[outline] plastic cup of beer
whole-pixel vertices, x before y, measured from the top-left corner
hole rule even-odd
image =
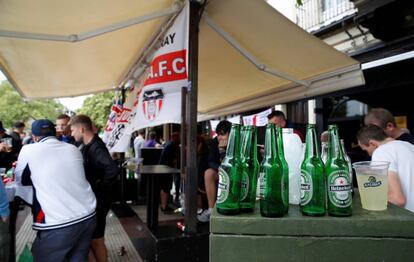
[[[6,184],[8,179],[7,175],[6,174],[6,168],[0,168],[0,178],[1,178],[3,183]]]
[[[12,138],[4,138],[0,140],[2,141],[1,142],[5,144],[6,150],[6,152],[11,152],[12,150]]]
[[[362,207],[363,209],[375,211],[387,210],[388,192],[388,172],[389,162],[375,161],[363,161],[361,162],[357,162],[353,164],[353,168],[355,169]]]

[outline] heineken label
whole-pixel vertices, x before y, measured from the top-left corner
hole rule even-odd
[[[374,176],[370,176],[368,179],[368,182],[364,183],[364,188],[375,187],[381,186],[382,184],[382,182],[381,181],[377,181],[375,177]]]
[[[329,201],[335,206],[341,208],[349,207],[352,202],[352,192],[351,194],[352,186],[350,181],[349,174],[343,170],[339,170],[332,173],[328,176],[328,193]]]
[[[248,195],[249,189],[249,176],[247,171],[243,171],[242,174],[241,188],[240,193],[240,201],[242,201],[246,199]]]
[[[218,204],[222,203],[226,201],[228,197],[230,188],[230,181],[229,176],[225,170],[220,167],[218,172],[219,178],[218,188],[217,195],[217,202]]]
[[[301,187],[300,192],[301,200],[300,204],[303,206],[307,205],[311,200],[313,196],[313,185],[312,176],[305,170],[301,170]]]
[[[266,179],[265,172],[261,172],[260,174],[259,172],[259,196],[260,198],[264,198],[264,194],[266,185]]]

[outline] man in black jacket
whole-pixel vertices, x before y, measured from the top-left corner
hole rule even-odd
[[[77,142],[83,142],[84,146],[82,149],[83,159],[84,157],[85,174],[87,179],[91,185],[97,200],[97,226],[94,233],[91,247],[96,260],[100,262],[103,261],[107,261],[107,250],[105,245],[104,236],[106,217],[110,207],[110,193],[113,189],[114,184],[120,171],[117,165],[110,155],[103,141],[93,131],[93,127],[91,119],[85,115],[77,115],[72,118],[70,122],[72,135]]]
[[[12,167],[12,163],[17,160],[17,156],[16,152],[14,148],[12,148],[10,152],[9,148],[5,146],[7,145],[2,141],[2,139],[7,138],[13,139],[12,138],[12,137],[6,133],[6,131],[3,125],[2,121],[0,121],[0,143],[2,143],[4,148],[4,150],[0,151],[0,167],[3,167],[8,169]]]
[[[15,150],[16,157],[18,157],[18,153],[19,154],[22,147],[22,135],[24,132],[25,124],[22,122],[15,122],[13,125],[13,130],[10,134],[10,135],[13,139],[13,141],[12,141],[14,152]]]

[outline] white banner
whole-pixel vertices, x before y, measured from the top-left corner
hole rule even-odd
[[[133,119],[135,113],[133,113],[137,107],[138,102],[139,88],[132,87],[128,96],[122,107],[117,105],[112,107],[112,111],[106,128],[105,127],[105,132],[104,141],[111,152],[125,152],[129,149],[130,143],[131,135],[134,130],[131,124],[131,120]],[[111,118],[112,115],[112,118],[115,112],[115,123],[111,129],[110,126],[113,121]]]
[[[252,115],[246,116],[243,117],[243,125],[248,126],[248,125],[261,126],[266,126],[266,125],[268,122],[267,116],[272,112],[272,109],[268,109],[268,110]]]
[[[225,119],[233,124],[240,124],[240,122],[241,116],[239,115],[229,118]]]
[[[188,3],[177,17],[172,26],[166,33],[158,49],[154,54],[150,67],[146,71],[141,84],[139,88],[133,88],[123,106],[122,113],[118,114],[115,124],[106,142],[110,152],[124,152],[128,149],[130,141],[131,133],[135,130],[147,127],[156,126],[167,123],[181,123],[181,90],[188,85],[187,69],[188,61],[188,49],[189,7]]]
[[[119,117],[122,112],[123,105],[122,104],[121,98],[117,95],[116,95],[113,101],[110,114],[109,114],[104,132],[103,140],[106,144],[109,140],[112,132],[116,125],[116,119]]]

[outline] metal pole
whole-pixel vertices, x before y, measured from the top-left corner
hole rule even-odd
[[[197,205],[196,201],[197,193],[197,145],[196,141],[197,131],[197,106],[198,84],[198,40],[200,13],[201,6],[198,0],[190,0],[189,40],[189,85],[187,99],[186,115],[187,135],[187,143],[186,155],[187,163],[185,185],[186,194],[185,195],[185,232],[192,234],[197,232]]]
[[[186,169],[186,147],[187,149],[186,142],[186,137],[187,132],[186,127],[186,105],[187,87],[183,87],[181,93],[181,126],[180,139],[181,143],[180,154],[180,166],[181,174],[184,174]]]
[[[119,163],[121,171],[120,184],[120,205],[121,207],[125,205],[126,205],[126,198],[125,194],[126,190],[126,167],[122,166],[125,161],[125,153],[120,153],[120,158]],[[122,104],[124,104],[125,100],[125,90],[126,89],[122,88],[121,95]]]

